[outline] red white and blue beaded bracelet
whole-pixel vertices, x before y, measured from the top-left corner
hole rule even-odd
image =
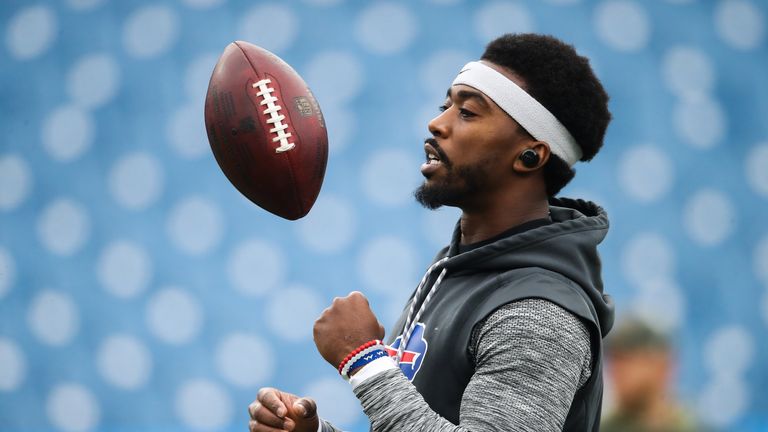
[[[340,374],[345,380],[349,380],[349,372],[365,365],[379,358],[386,356],[387,354],[385,347],[381,340],[373,340],[364,344],[357,348],[348,355],[345,358],[339,365],[338,370]]]

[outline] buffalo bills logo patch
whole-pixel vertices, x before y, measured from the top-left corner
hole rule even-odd
[[[429,345],[424,337],[425,324],[421,323],[417,323],[405,349],[404,349],[400,363],[400,367],[405,376],[412,381],[421,367]],[[388,353],[391,357],[396,357],[403,337],[399,335],[392,345],[386,348]]]

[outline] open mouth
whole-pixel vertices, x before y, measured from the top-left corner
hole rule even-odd
[[[444,165],[444,163],[440,155],[440,152],[431,144],[427,140],[424,147],[426,157],[426,161],[422,164],[421,168],[421,172],[424,176],[428,178],[432,176],[438,169]]]
[[[425,143],[424,149],[426,156],[426,164],[428,165],[441,163],[441,159],[437,151],[431,144]]]

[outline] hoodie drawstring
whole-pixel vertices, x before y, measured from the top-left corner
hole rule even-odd
[[[438,277],[427,293],[425,298],[417,312],[415,312],[415,307],[429,277],[435,269],[448,260],[448,257],[444,257],[433,264],[428,268],[417,288],[411,303],[407,319],[401,337],[401,341],[397,353],[396,361],[399,365],[403,352],[409,341],[413,331],[431,299],[437,291],[442,280],[447,272],[447,268],[443,268]]]

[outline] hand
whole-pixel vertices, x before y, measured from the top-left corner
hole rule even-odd
[[[362,293],[355,291],[344,297],[336,297],[329,308],[325,309],[314,325],[313,331],[315,344],[323,358],[336,368],[347,355],[360,346],[371,340],[378,339],[383,339],[385,332],[383,327],[370,308],[368,301]]]
[[[263,388],[258,391],[257,399],[249,405],[248,409],[250,417],[249,428],[250,432],[271,432],[282,431],[305,432],[317,432],[319,425],[319,419],[317,415],[317,407],[315,401],[309,398],[304,398],[272,388]]]

